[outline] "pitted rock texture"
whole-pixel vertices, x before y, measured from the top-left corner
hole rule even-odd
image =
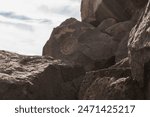
[[[81,67],[77,66],[67,65],[59,60],[54,60],[54,59],[50,57],[30,56],[25,56],[14,53],[12,53],[4,51],[0,51],[0,65],[1,63],[0,70],[0,99],[77,99],[75,95],[76,95],[77,91],[79,90],[77,86],[75,89],[73,84],[72,86],[73,81],[77,85],[80,85],[80,81],[78,84],[75,82],[81,75],[84,75],[84,71]],[[65,95],[65,91],[71,90],[67,88],[64,88],[68,86],[68,83],[70,88],[73,88],[72,93]],[[63,89],[62,91],[62,87],[63,85]]]
[[[130,99],[128,100],[139,99],[144,99],[144,95],[141,88],[139,87],[138,83],[131,78],[131,72],[129,68],[108,68],[110,69],[105,69],[97,71],[90,72],[86,74],[80,88],[79,95],[79,99],[102,100],[116,100],[120,99],[125,100]]]

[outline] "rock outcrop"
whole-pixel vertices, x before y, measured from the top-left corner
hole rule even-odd
[[[129,58],[125,58],[125,59],[117,63],[109,68],[95,71],[87,72],[82,82],[79,93],[79,99],[95,99],[103,99],[101,100],[108,99],[114,100],[121,99],[127,99],[131,100],[136,99],[144,99],[144,95],[141,88],[140,88],[138,83],[134,80],[132,79],[131,70],[129,66],[128,59]]]
[[[150,82],[149,76],[150,70],[149,71],[150,55],[150,1],[149,1],[146,7],[145,12],[144,10],[142,15],[141,13],[141,16],[135,27],[132,30],[130,34],[129,49],[129,55],[132,71],[132,75],[134,79],[138,81],[138,82],[142,88],[145,88],[146,94],[145,93],[145,98],[150,99]],[[147,95],[148,93],[149,95]]]
[[[43,55],[46,56],[51,56],[57,59],[63,59],[61,60],[72,62],[73,64],[82,65],[85,69],[87,71],[98,68],[98,67],[94,65],[98,63],[100,64],[100,62],[104,64],[99,67],[103,68],[108,67],[114,64],[114,58],[115,54],[118,44],[117,42],[113,40],[113,37],[106,33],[101,32],[100,30],[95,28],[89,24],[83,23],[71,18],[62,23],[61,25],[54,29],[52,34],[50,38],[46,44],[43,49]],[[105,51],[107,48],[107,52]]]
[[[49,40],[47,42],[43,48],[43,56],[26,56],[4,51],[0,51],[0,99],[104,99],[123,100],[127,99],[131,100],[140,99],[150,99],[150,0],[82,0],[81,9],[81,17],[82,21],[79,21],[73,18],[68,19],[54,29]]]
[[[72,62],[72,64],[75,64],[83,66],[87,72],[88,71],[98,69],[106,68],[110,66],[115,64],[115,60],[117,62],[127,57],[128,55],[127,43],[129,38],[129,33],[134,24],[132,21],[128,21],[116,23],[116,21],[112,18],[107,19],[102,22],[97,28],[95,28],[91,25],[86,23],[80,22],[75,19],[71,18],[62,23],[61,25],[54,29],[50,38],[45,45],[43,49],[43,55],[46,56],[51,56],[57,59],[61,59],[67,62]]]
[[[50,38],[46,44],[43,49],[43,55],[45,56],[49,55],[57,59],[61,59],[67,62],[72,63],[75,65],[80,65],[84,67],[85,71],[88,71],[84,77],[80,77],[81,81],[80,80],[81,85],[79,93],[79,99],[150,99],[150,79],[149,81],[150,74],[149,65],[150,67],[149,40],[149,31],[150,33],[149,24],[149,9],[149,2],[145,10],[148,0],[111,0],[111,2],[108,0],[82,0],[81,9],[81,15],[82,21],[80,22],[72,18],[65,21],[61,25],[54,29],[52,34]]]
[[[1,63],[0,70],[0,99],[77,99],[77,96],[79,89],[80,82],[79,77],[85,74],[84,69],[79,66],[77,66],[67,65],[59,60],[54,60],[54,59],[50,57],[30,56],[25,56],[17,54],[4,51],[0,51],[0,65]],[[74,82],[76,82],[76,85],[74,85]],[[67,93],[70,91],[72,93]],[[68,88],[69,85],[69,90]]]
[[[132,1],[133,0],[111,0],[111,3],[110,0],[82,0],[81,9],[81,17],[83,22],[87,22],[94,25],[95,26],[99,25],[102,21],[108,18],[113,18],[117,20],[118,22],[123,21],[129,20],[132,16],[136,9],[133,4]]]

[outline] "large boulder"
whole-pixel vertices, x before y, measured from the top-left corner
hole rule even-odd
[[[67,65],[59,60],[54,60],[54,59],[50,57],[30,56],[25,56],[14,53],[12,53],[4,51],[0,51],[0,99],[35,99],[77,99],[77,93],[78,93],[81,80],[79,79],[81,75],[84,75],[84,71],[82,67],[78,66]],[[67,93],[70,89],[72,93],[67,94]],[[74,88],[76,84],[79,87]]]
[[[142,97],[144,97],[143,93],[141,89],[136,81],[132,79],[131,75],[131,71],[129,67],[123,67],[120,63],[122,62],[117,63],[117,64],[110,68],[96,71],[94,71],[86,73],[86,74],[80,88],[79,95],[79,99],[89,99],[91,100],[96,99],[100,100],[100,99],[104,100],[109,99],[113,100],[120,99],[118,100],[125,99],[145,99]]]
[[[89,30],[95,29],[94,28],[92,25],[80,22],[73,18],[70,18],[63,22],[61,25],[54,29],[49,40],[48,40],[43,49],[43,55],[46,56],[51,56],[57,59],[60,59],[65,61],[68,62],[68,61],[72,63],[73,64],[80,64],[88,66],[92,61],[87,57],[80,52],[79,51],[79,45],[78,38],[85,32]]]
[[[113,25],[117,23],[117,21],[113,18],[109,18],[104,20],[99,24],[101,25],[98,25],[98,29],[102,31],[103,32],[105,32],[106,29]]]
[[[124,21],[129,20],[135,11],[135,9],[134,5],[133,5],[131,0],[110,0],[112,1],[108,0],[82,0],[81,7],[81,15],[82,21],[90,23],[96,26],[100,24],[103,20],[109,18],[113,18],[117,20],[118,21]]]
[[[115,54],[115,61],[117,62],[128,56],[128,50],[127,45],[129,38],[129,33],[133,27],[135,23],[132,21],[127,21],[123,22],[120,22],[115,24],[111,26],[106,29],[105,30],[106,33],[114,37],[113,40],[117,42],[118,42],[118,46],[117,50]]]
[[[113,40],[113,36],[111,36],[105,33],[101,32],[101,30],[95,28],[89,24],[83,23],[71,18],[62,23],[61,25],[54,29],[50,38],[45,45],[43,49],[43,55],[45,56],[49,55],[57,59],[60,59],[64,61],[70,62],[74,64],[78,64],[84,66],[85,70],[88,71],[94,69],[105,68],[110,66],[114,64],[114,57],[118,44],[119,43]]]
[[[129,50],[129,57],[131,65],[132,71],[132,75],[135,80],[137,80],[141,87],[146,91],[145,94],[146,95],[145,97],[146,99],[150,99],[150,82],[149,75],[148,75],[150,71],[148,67],[149,67],[150,59],[150,1],[149,1],[146,7],[145,12],[144,10],[139,20],[134,28],[133,28],[131,33],[130,34],[130,39],[128,44]],[[147,96],[148,94],[149,96]]]

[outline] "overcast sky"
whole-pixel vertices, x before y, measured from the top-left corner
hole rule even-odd
[[[73,17],[74,17],[79,20],[80,20],[80,1],[82,0],[0,0],[0,50],[6,50],[19,53],[21,54],[32,55],[41,55],[42,53],[42,49],[47,40],[49,39],[52,29],[57,26],[63,21],[68,18]]]

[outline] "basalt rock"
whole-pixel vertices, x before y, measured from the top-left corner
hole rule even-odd
[[[117,42],[113,40],[113,36],[111,36],[106,33],[104,33],[98,29],[96,29],[92,26],[88,24],[81,22],[78,21],[74,19],[68,19],[59,26],[53,30],[53,32],[50,38],[47,42],[43,49],[43,55],[45,56],[49,55],[57,59],[62,59],[62,60],[71,62],[74,64],[80,65],[84,67],[86,71],[93,70],[91,69],[96,69],[105,68],[115,64],[114,55],[115,57],[116,48],[118,47],[118,43]]]
[[[130,34],[130,39],[128,44],[129,50],[129,57],[131,65],[132,73],[133,78],[138,82],[145,92],[145,97],[146,99],[150,99],[150,82],[149,78],[150,69],[149,71],[150,54],[150,20],[150,1],[149,1],[145,9],[141,15],[141,16],[136,25],[132,30],[132,32]]]
[[[123,99],[144,99],[144,95],[141,89],[136,81],[132,79],[131,75],[131,71],[130,68],[126,67],[118,67],[120,66],[118,62],[118,65],[116,65],[113,67],[106,69],[90,72],[88,72],[85,76],[80,88],[79,95],[79,99],[88,99],[93,100],[97,99],[100,100],[100,99],[104,100],[108,99],[106,100],[112,99],[110,100]]]
[[[117,42],[118,42],[118,44],[116,52],[114,56],[115,56],[115,61],[117,62],[127,57],[128,55],[128,50],[127,45],[129,38],[129,33],[134,25],[135,23],[131,21],[127,21],[123,22],[120,22],[113,25],[109,27],[105,30],[106,33],[112,36],[113,36],[113,40]]]
[[[99,25],[103,20],[109,18],[113,18],[117,20],[118,22],[123,21],[129,20],[132,16],[136,10],[136,9],[133,4],[131,0],[111,0],[111,3],[110,0],[82,0],[81,9],[81,17],[83,22],[87,22],[93,24],[95,26]]]
[[[80,79],[79,82],[74,82],[82,75],[84,75],[84,70],[80,66],[76,66],[68,65],[64,63],[59,60],[54,60],[54,59],[50,57],[32,56],[25,56],[14,53],[12,53],[4,51],[0,51],[0,99],[30,99],[46,99],[77,99],[75,95],[79,89],[79,86],[70,93],[66,95],[66,93],[64,93],[68,91],[68,88],[64,88],[69,85],[69,89],[74,88],[74,85],[80,85]]]

